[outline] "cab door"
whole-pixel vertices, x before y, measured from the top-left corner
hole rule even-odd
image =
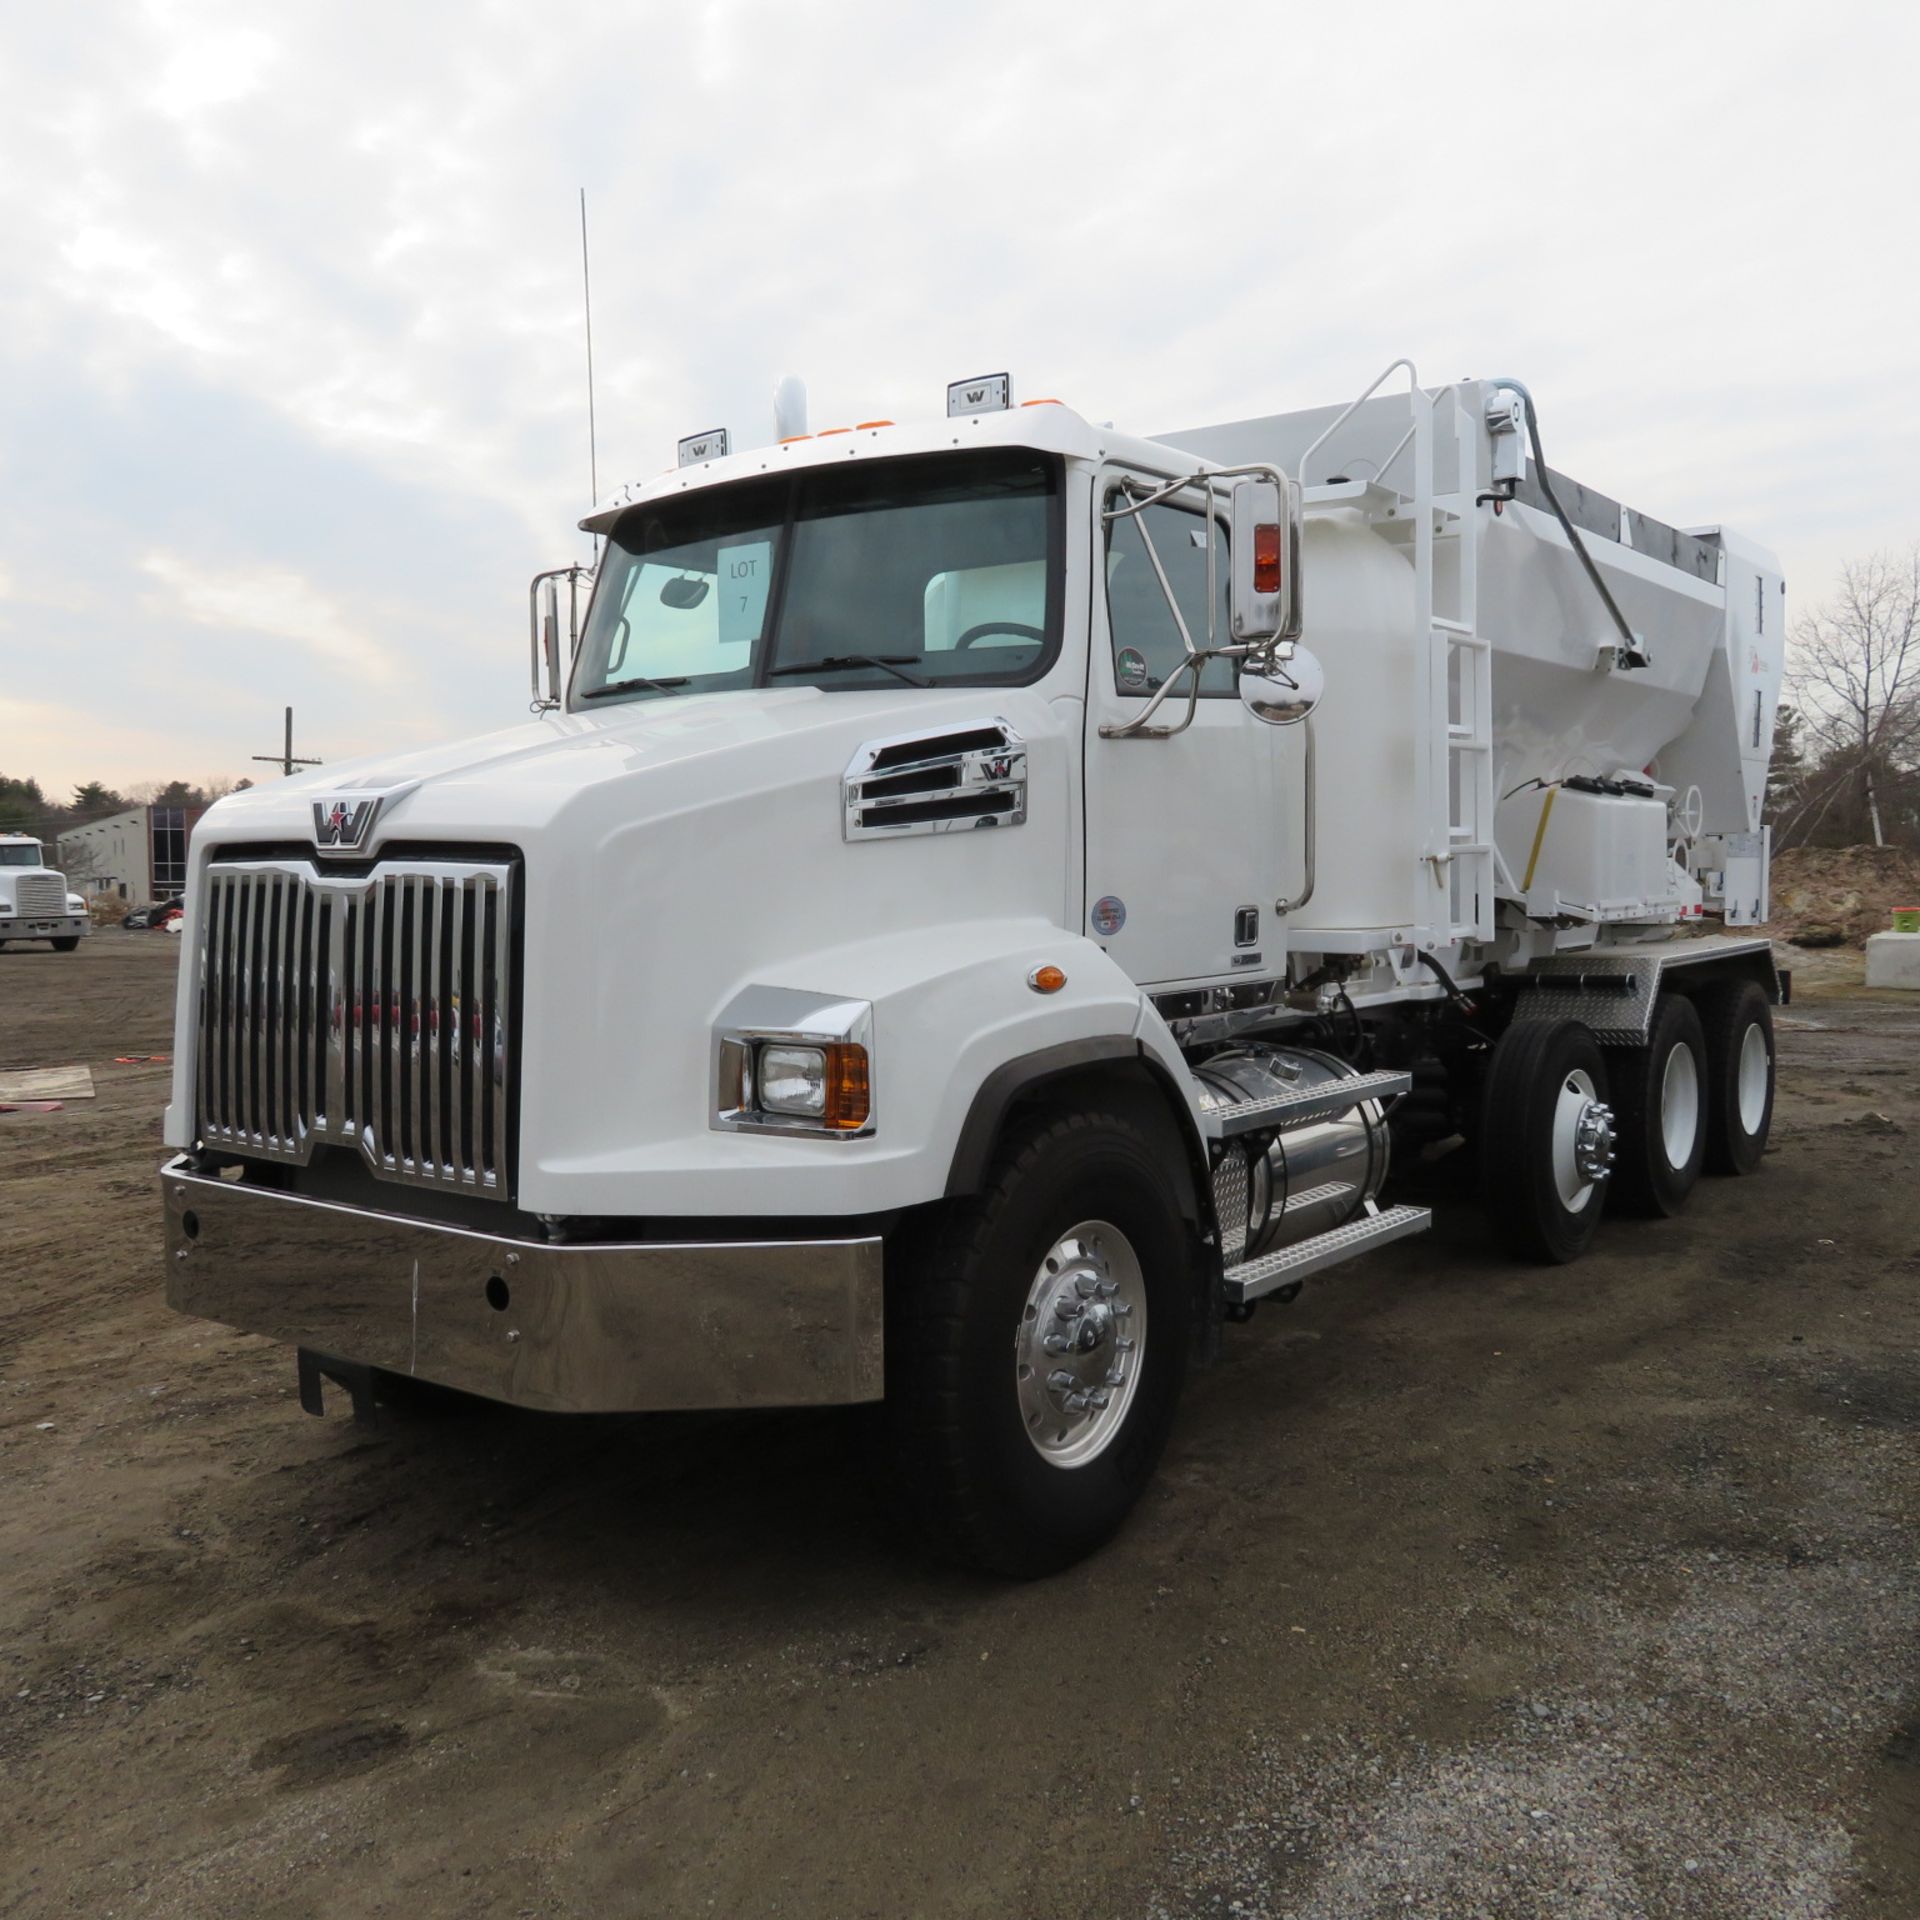
[[[1214,660],[1203,669],[1192,724],[1169,738],[1103,736],[1101,729],[1134,720],[1186,652],[1168,600],[1177,602],[1196,650],[1208,646],[1206,519],[1200,494],[1178,495],[1128,516],[1107,518],[1131,481],[1136,497],[1165,484],[1166,477],[1114,468],[1103,474],[1094,495],[1092,620],[1084,761],[1086,841],[1085,929],[1137,983],[1155,986],[1267,978],[1284,971],[1284,950],[1272,910],[1287,868],[1283,824],[1277,807],[1276,732],[1248,716],[1237,696],[1233,662]],[[1224,502],[1216,498],[1214,632],[1219,641],[1227,635],[1229,529]],[[1178,726],[1186,713],[1191,671],[1184,672],[1147,726]]]

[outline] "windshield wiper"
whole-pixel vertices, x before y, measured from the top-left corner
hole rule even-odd
[[[822,657],[813,661],[785,664],[769,669],[769,677],[858,668],[878,668],[911,685],[926,688],[931,682],[900,670],[903,665],[919,657],[915,655],[878,656],[865,654],[847,654]]]
[[[580,697],[585,700],[594,700],[636,690],[670,691],[689,684],[686,677],[656,679],[643,676],[632,676],[585,691]]]

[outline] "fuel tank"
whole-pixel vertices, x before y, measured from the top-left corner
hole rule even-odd
[[[1389,1136],[1381,1103],[1367,1100],[1330,1119],[1279,1133],[1263,1153],[1236,1145],[1232,1152],[1247,1152],[1247,1233],[1244,1260],[1343,1225],[1378,1193],[1389,1168]],[[1316,1050],[1254,1043],[1215,1054],[1194,1069],[1206,1110],[1334,1085],[1358,1071],[1337,1057]],[[1230,1244],[1232,1229],[1223,1223]]]

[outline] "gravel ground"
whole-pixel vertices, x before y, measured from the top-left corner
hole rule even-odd
[[[1681,1221],[1607,1224],[1595,1255],[1556,1273],[1500,1264],[1471,1214],[1345,1271],[1230,1335],[1223,1364],[1195,1378],[1163,1471],[1132,1526],[1094,1562],[1041,1586],[1006,1588],[903,1561],[877,1531],[861,1488],[862,1427],[837,1415],[576,1421],[476,1407],[369,1431],[299,1413],[285,1351],[173,1315],[162,1305],[155,1168],[166,1070],[113,1056],[167,1050],[177,941],[103,933],[73,955],[0,953],[0,1066],[92,1065],[100,1097],[49,1116],[0,1116],[0,1210],[11,1257],[0,1344],[0,1915],[944,1914],[1695,1917],[1920,1915],[1920,1189],[1920,1010],[1860,991],[1857,955],[1807,976],[1785,1021],[1776,1148],[1753,1179],[1704,1183]]]

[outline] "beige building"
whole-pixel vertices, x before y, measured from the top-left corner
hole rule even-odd
[[[177,897],[186,885],[188,843],[203,808],[139,806],[59,833],[59,863],[73,889],[90,897],[110,895],[134,905]]]

